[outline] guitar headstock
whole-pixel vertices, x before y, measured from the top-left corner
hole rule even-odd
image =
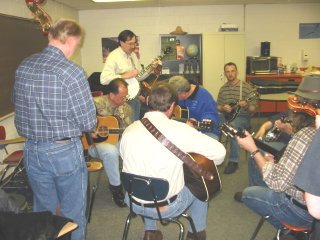
[[[242,138],[246,137],[245,136],[244,130],[240,131],[237,130],[230,125],[226,123],[225,123],[221,125],[219,129],[220,129],[222,133],[226,136],[229,136],[233,138],[236,136],[238,136]]]
[[[198,121],[194,123],[195,127],[199,130],[210,131],[212,131],[213,125],[213,121],[210,119],[203,119],[202,121]]]

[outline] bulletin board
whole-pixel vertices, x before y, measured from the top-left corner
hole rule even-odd
[[[42,32],[38,23],[33,20],[0,14],[0,29],[1,33],[0,42],[0,118],[15,111],[12,101],[12,94],[15,76],[15,71],[23,59],[34,53],[41,51],[48,43],[47,38]]]

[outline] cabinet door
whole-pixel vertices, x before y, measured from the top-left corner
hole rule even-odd
[[[225,63],[229,62],[233,62],[237,65],[238,71],[239,73],[238,78],[244,81],[246,81],[246,63],[245,42],[245,38],[243,34],[236,34],[230,35],[232,34],[228,35],[225,35]]]
[[[244,34],[234,33],[227,34],[225,33],[218,33],[214,34],[203,34],[203,84],[205,88],[209,90],[215,99],[217,99],[218,93],[220,88],[226,81],[224,75],[224,64],[228,62],[233,62],[237,64],[239,73],[239,77],[241,80],[245,80],[245,41]]]
[[[203,86],[211,93],[215,100],[217,98],[220,87],[225,83],[224,78],[223,67],[225,62],[224,57],[224,36],[215,34],[204,34],[203,37]]]

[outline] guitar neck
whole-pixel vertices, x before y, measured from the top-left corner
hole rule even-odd
[[[141,77],[147,72],[151,69],[152,69],[154,62],[154,61],[152,62],[146,67],[141,71],[139,72],[136,78],[139,80],[140,76]],[[163,56],[159,56],[155,59],[160,60],[164,57]]]

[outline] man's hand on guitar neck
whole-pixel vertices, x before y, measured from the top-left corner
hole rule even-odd
[[[193,118],[191,118],[187,120],[186,123],[188,125],[194,128],[195,128],[195,125],[194,124],[197,120]]]
[[[222,110],[225,112],[229,113],[233,110],[231,106],[228,104],[226,104],[222,106]]]

